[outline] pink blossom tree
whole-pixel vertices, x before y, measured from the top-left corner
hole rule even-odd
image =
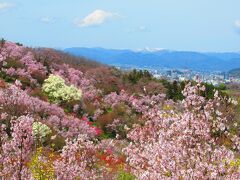
[[[216,109],[221,102],[216,93],[214,100],[207,101],[197,93],[204,89],[199,86],[193,86],[188,85],[183,93],[187,97],[179,104],[185,108],[183,112],[176,111],[168,112],[161,110],[149,111],[148,120],[143,127],[138,126],[129,133],[128,137],[131,141],[128,147],[124,149],[128,162],[132,168],[132,172],[140,179],[153,179],[176,178],[180,178],[187,179],[191,178],[195,179],[204,178],[217,178],[236,179],[240,177],[240,171],[239,166],[230,166],[231,162],[236,162],[236,150],[235,152],[222,145],[218,144],[216,138],[213,134],[214,131],[227,131],[227,127],[222,127],[225,120],[219,116],[216,117]],[[216,126],[212,125],[216,122]]]

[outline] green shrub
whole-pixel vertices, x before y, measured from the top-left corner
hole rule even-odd
[[[120,171],[122,172],[119,172],[117,179],[118,180],[134,180],[137,178],[135,176],[130,173],[124,171]]]
[[[33,125],[33,131],[34,137],[42,142],[44,142],[46,139],[45,138],[52,133],[51,129],[46,125],[40,122],[34,122]]]
[[[61,76],[54,75],[50,75],[48,79],[45,80],[42,88],[44,92],[49,98],[51,102],[56,103],[66,102],[77,101],[81,99],[82,95],[82,91],[79,89],[78,89],[72,85],[71,86],[67,86],[65,83],[65,80],[60,77]]]

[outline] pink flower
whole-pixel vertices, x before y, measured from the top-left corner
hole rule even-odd
[[[96,136],[97,134],[98,136],[102,134],[102,130],[99,128],[95,127]]]
[[[88,118],[85,116],[84,115],[81,119],[81,120],[86,121],[88,121]]]
[[[22,85],[22,83],[18,80],[16,80],[14,84],[18,87],[21,87]]]

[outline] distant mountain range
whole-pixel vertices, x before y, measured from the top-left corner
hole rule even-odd
[[[184,69],[188,69],[200,71],[228,71],[236,68],[240,68],[240,52],[226,53],[209,53],[195,52],[179,51],[175,51],[160,49],[148,49],[135,51],[131,50],[121,50],[98,48],[68,48],[63,51],[77,56],[81,56],[98,61],[105,64],[112,65],[128,66],[139,67],[152,67],[165,68]]]

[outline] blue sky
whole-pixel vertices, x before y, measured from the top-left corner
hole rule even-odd
[[[139,49],[147,47],[152,48],[163,48],[175,50],[204,51],[240,51],[240,0],[117,0],[35,0],[0,0],[0,36],[6,39],[23,43],[29,46],[39,46],[60,48],[73,47],[100,47],[120,49]]]

